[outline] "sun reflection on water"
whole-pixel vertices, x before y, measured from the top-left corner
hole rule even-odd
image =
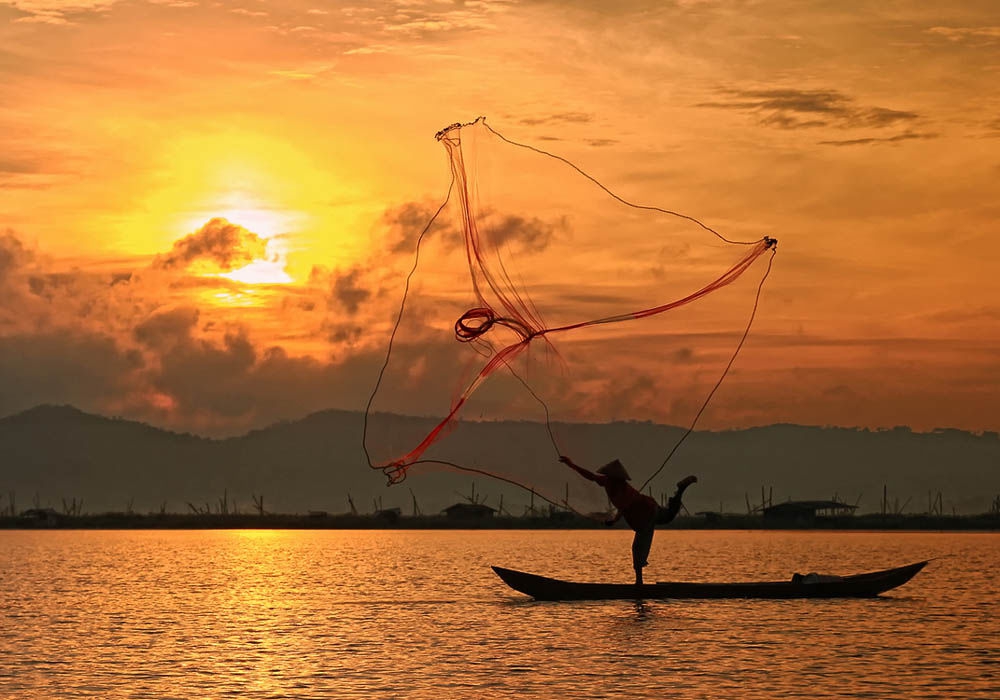
[[[110,531],[0,532],[0,632],[0,697],[247,697],[407,697],[419,700],[446,697],[664,697],[738,697],[756,700],[808,697],[997,697],[998,686],[988,673],[1000,652],[995,606],[1000,551],[995,535],[918,533],[663,532],[654,548],[656,579],[739,579],[814,568],[845,573],[949,553],[900,590],[877,600],[791,601],[684,601],[537,603],[507,589],[489,570],[490,562],[584,580],[621,580],[628,577],[628,533],[620,531]]]

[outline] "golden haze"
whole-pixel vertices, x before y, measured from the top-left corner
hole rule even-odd
[[[995,350],[1000,342],[1000,249],[998,201],[1000,22],[991,3],[905,4],[846,12],[818,2],[745,5],[726,2],[619,4],[613,10],[571,5],[376,3],[334,11],[299,3],[191,3],[0,0],[0,374],[2,415],[48,400],[188,429],[224,434],[332,406],[360,408],[371,386],[411,257],[393,246],[437,207],[449,182],[445,154],[430,136],[445,124],[486,114],[504,134],[566,155],[631,199],[690,213],[739,239],[774,234],[782,247],[750,341],[704,424],[728,428],[780,421],[819,424],[999,429],[1000,385]],[[663,357],[627,343],[614,353],[623,368],[663,372]],[[636,402],[618,417],[650,418],[655,402]],[[608,261],[596,250],[578,262],[594,272]],[[728,346],[700,338],[703,352],[719,357]],[[450,290],[453,272],[444,269],[437,283]]]

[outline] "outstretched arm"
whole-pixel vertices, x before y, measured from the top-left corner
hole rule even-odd
[[[581,467],[576,464],[567,456],[561,454],[559,461],[577,472],[586,479],[596,482],[601,485],[603,485],[603,476],[595,474],[586,469]]]

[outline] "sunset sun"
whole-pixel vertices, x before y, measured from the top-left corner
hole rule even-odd
[[[236,269],[220,273],[219,276],[234,281],[250,284],[288,284],[294,280],[287,272],[287,235],[304,216],[299,213],[276,207],[263,206],[257,201],[242,193],[235,193],[223,198],[223,204],[228,206],[216,215],[240,226],[256,234],[266,241],[264,256]]]
[[[286,272],[286,251],[282,239],[271,238],[267,240],[265,258],[255,260],[242,267],[228,272],[218,273],[218,276],[234,281],[249,284],[287,284],[293,281],[292,277]]]

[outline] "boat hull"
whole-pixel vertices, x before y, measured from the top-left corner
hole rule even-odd
[[[919,572],[928,562],[923,561],[897,568],[836,578],[832,580],[806,581],[783,581],[726,583],[664,582],[636,585],[569,582],[494,566],[493,571],[511,588],[539,600],[690,599],[780,599],[873,597],[904,584]]]

